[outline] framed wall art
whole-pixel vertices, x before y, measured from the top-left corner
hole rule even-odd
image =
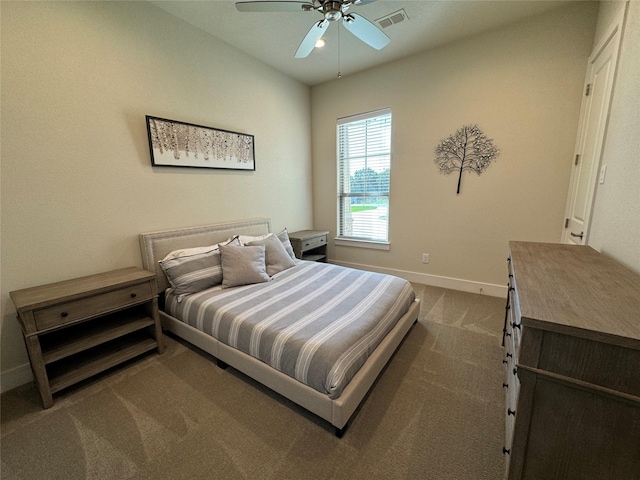
[[[146,120],[152,166],[190,167],[255,171],[254,139],[253,135],[224,130],[146,115]]]

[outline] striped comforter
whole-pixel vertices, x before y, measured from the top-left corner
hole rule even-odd
[[[225,289],[216,287],[179,299],[168,290],[166,300],[167,313],[231,346],[264,362],[276,369],[333,398],[337,398],[368,357],[414,301],[414,292],[408,281],[392,276],[351,269],[329,264],[301,261],[295,266],[275,275],[270,282]]]

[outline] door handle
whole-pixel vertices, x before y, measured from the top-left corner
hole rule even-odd
[[[570,234],[573,238],[574,237],[581,239],[583,238],[583,232],[580,232],[580,234],[576,234],[572,232],[570,232]]]

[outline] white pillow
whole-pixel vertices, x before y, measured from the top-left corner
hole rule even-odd
[[[175,258],[183,257],[200,254],[208,253],[218,248],[219,244],[206,246],[175,250],[166,255],[160,262]]]
[[[240,242],[241,245],[244,245],[252,241],[261,240],[268,237],[273,235],[273,233],[269,233],[267,234],[258,236],[238,235],[233,238],[237,238]]]

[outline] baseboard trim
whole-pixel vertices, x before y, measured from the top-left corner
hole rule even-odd
[[[363,270],[392,275],[405,279],[411,282],[432,286],[497,297],[506,298],[508,288],[504,286],[460,279],[440,276],[402,270],[371,266],[367,265],[341,261],[329,260],[329,262],[338,265]]]
[[[27,363],[0,373],[0,394],[33,381],[33,377],[29,363]]]

